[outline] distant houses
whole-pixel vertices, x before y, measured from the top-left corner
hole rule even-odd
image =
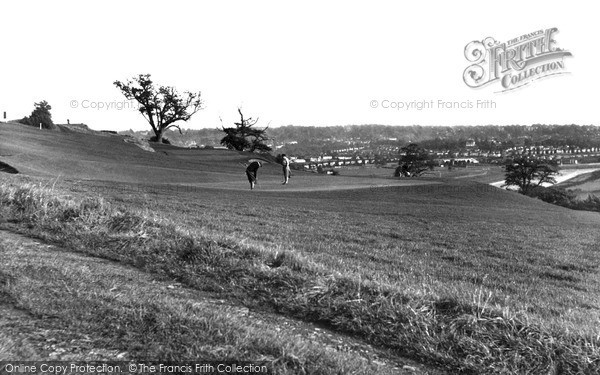
[[[498,162],[510,157],[521,156],[527,156],[545,159],[565,160],[572,159],[577,159],[593,157],[600,158],[600,147],[591,147],[583,148],[565,145],[556,147],[552,146],[517,146],[495,151],[483,150],[476,147],[463,149],[459,151],[441,150],[428,150],[435,158],[444,160],[453,159],[457,160],[461,158],[477,160],[479,162]]]
[[[450,159],[441,159],[440,161],[444,164],[458,163],[458,164],[462,163],[471,164],[478,164],[480,163],[477,159],[473,158],[454,158]]]
[[[302,168],[310,170],[315,170],[318,168],[332,167],[337,168],[344,166],[361,166],[369,164],[374,164],[375,160],[374,158],[366,158],[358,156],[338,156],[336,157],[328,155],[321,155],[323,156],[305,158],[291,157],[290,158],[292,165],[296,168]]]
[[[557,146],[527,144],[527,139],[512,147],[502,147],[502,143],[493,138],[480,141],[474,138],[468,138],[461,144],[459,149],[428,149],[429,154],[441,165],[469,166],[484,163],[501,163],[518,155],[524,155],[544,159],[552,159],[564,164],[600,161],[600,147],[581,147],[569,145]],[[366,143],[356,141],[341,148],[333,148],[320,155],[299,155],[291,158],[293,167],[298,169],[315,170],[319,168],[331,168],[360,167],[372,165],[389,166],[396,164],[399,160],[399,145],[384,143]]]

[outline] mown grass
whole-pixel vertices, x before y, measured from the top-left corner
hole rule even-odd
[[[175,279],[194,288],[216,292],[257,309],[269,309],[365,337],[369,342],[436,365],[453,373],[597,373],[600,369],[600,354],[597,322],[583,321],[583,314],[564,315],[565,310],[579,310],[597,314],[598,282],[594,269],[596,234],[570,228],[556,232],[560,225],[547,217],[532,229],[521,225],[503,226],[504,220],[515,216],[515,208],[524,203],[525,196],[506,201],[504,209],[481,212],[474,218],[464,214],[506,200],[506,191],[497,196],[486,190],[473,190],[469,196],[470,207],[465,207],[464,192],[449,190],[440,197],[435,189],[405,196],[401,206],[391,202],[398,197],[383,190],[373,191],[369,200],[364,191],[350,192],[340,197],[338,192],[299,197],[280,195],[234,195],[198,198],[161,196],[152,214],[133,197],[117,196],[111,198],[57,199],[55,194],[32,186],[3,185],[0,197],[7,214],[39,236],[92,255],[116,260]],[[536,203],[527,209],[564,218],[570,214]],[[434,209],[423,209],[424,199],[437,203]],[[586,216],[578,224],[597,223],[594,218]],[[204,217],[193,203],[203,206]],[[477,219],[490,221],[477,226]],[[557,304],[555,312],[546,311]],[[576,233],[583,238],[569,238]],[[569,321],[569,328],[559,325]]]
[[[429,179],[438,180],[438,179],[450,181],[459,179],[479,182],[484,183],[493,183],[504,179],[505,175],[504,167],[496,164],[479,164],[466,167],[456,167],[450,170],[446,167],[437,167],[431,171],[427,171],[421,178],[429,181]],[[394,175],[395,167],[377,167],[371,165],[367,166],[355,166],[338,168],[334,169],[342,176],[346,176],[395,179]],[[407,179],[412,181],[412,178]]]

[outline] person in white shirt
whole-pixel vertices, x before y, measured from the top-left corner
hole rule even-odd
[[[287,184],[289,180],[291,174],[290,165],[290,161],[286,154],[282,154],[282,162],[284,179],[283,184]]]

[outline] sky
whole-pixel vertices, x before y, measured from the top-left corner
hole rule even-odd
[[[600,124],[597,89],[600,85],[600,55],[594,26],[597,16],[593,1],[453,1],[210,1],[59,1],[3,1],[0,6],[1,63],[0,68],[0,116],[7,111],[7,119],[17,119],[30,114],[36,101],[48,100],[55,123],[85,123],[97,130],[146,130],[150,126],[112,83],[144,73],[150,73],[155,83],[174,87],[179,91],[200,91],[205,107],[181,127],[188,128],[215,128],[238,120],[237,107],[241,107],[245,116],[259,119],[258,125],[274,127],[288,125],[316,126],[361,124],[410,125]],[[563,59],[562,74],[536,80],[520,88],[503,92],[499,81],[477,88],[468,87],[463,79],[464,70],[472,63],[465,58],[465,48],[470,42],[492,37],[502,43],[526,34],[555,27],[554,45],[573,54]]]

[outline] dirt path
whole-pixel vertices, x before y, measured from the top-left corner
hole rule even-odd
[[[11,300],[2,294],[2,283],[8,283],[6,272],[18,262],[27,262],[31,265],[42,264],[46,261],[58,262],[68,269],[76,270],[81,269],[107,277],[114,278],[116,285],[126,285],[131,288],[152,288],[158,293],[168,293],[176,303],[193,303],[216,308],[237,318],[247,320],[249,325],[258,325],[277,332],[283,336],[298,337],[319,345],[324,351],[329,350],[345,351],[375,363],[389,372],[401,374],[442,374],[440,372],[413,361],[373,347],[357,339],[340,334],[312,324],[273,314],[252,311],[242,306],[237,306],[208,293],[188,288],[174,282],[156,280],[152,276],[137,269],[104,259],[94,258],[65,250],[0,228],[0,360],[52,360],[75,361],[108,360],[131,360],[127,352],[121,352],[97,346],[94,337],[90,337],[85,331],[64,333],[59,322],[51,319],[47,321],[16,308]],[[114,294],[122,292],[115,289]],[[69,336],[69,340],[62,339]]]

